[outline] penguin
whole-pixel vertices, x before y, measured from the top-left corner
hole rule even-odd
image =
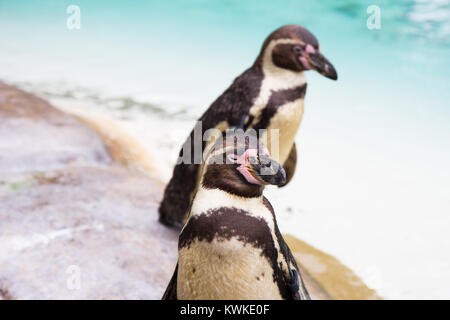
[[[287,174],[286,184],[290,181],[295,171],[297,159],[297,153],[294,141],[296,133],[300,125],[304,110],[303,103],[307,85],[304,74],[305,70],[314,70],[328,78],[337,80],[337,73],[334,67],[322,54],[317,40],[314,35],[305,28],[298,25],[286,25],[276,30],[267,37],[263,44],[260,52],[253,65],[239,76],[224,93],[215,100],[209,108],[200,118],[202,136],[206,130],[213,128],[223,131],[231,127],[242,125],[245,129],[252,128],[256,130],[267,129],[262,139],[267,142],[267,147],[272,151],[272,132],[278,132],[278,155],[273,153],[274,159],[283,165]],[[159,222],[172,227],[181,228],[188,212],[194,194],[198,185],[200,166],[194,160],[194,129],[184,144],[191,152],[190,161],[182,161],[184,148],[180,152],[177,164],[174,168],[172,177],[165,189],[163,198],[159,208]],[[207,143],[202,141],[201,150],[204,151]]]
[[[237,132],[217,142],[205,159],[198,190],[193,200],[189,216],[180,234],[178,246],[179,252],[178,260],[174,273],[162,298],[164,300],[242,300],[306,300],[310,298],[295,260],[279,230],[273,208],[263,193],[265,185],[280,185],[285,183],[286,175],[282,166],[271,158],[267,148],[257,139],[240,139],[242,133]]]

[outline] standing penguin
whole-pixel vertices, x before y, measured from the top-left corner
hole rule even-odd
[[[232,84],[209,108],[199,120],[202,126],[202,135],[207,129],[216,128],[223,131],[230,127],[242,125],[244,128],[267,129],[267,134],[264,138],[270,151],[272,138],[270,136],[273,128],[279,130],[278,148],[279,153],[273,157],[284,166],[287,176],[285,184],[289,182],[295,171],[297,155],[294,140],[303,115],[303,104],[306,88],[305,70],[314,70],[331,79],[336,80],[337,74],[332,64],[321,54],[318,41],[307,29],[297,25],[286,25],[274,31],[264,42],[260,53],[253,65],[235,80]],[[198,185],[199,177],[199,165],[195,164],[194,157],[195,149],[193,145],[187,147],[191,152],[189,163],[178,161],[174,169],[172,177],[165,190],[164,197],[159,208],[160,222],[170,226],[181,227],[186,217],[193,196]],[[194,140],[194,129],[185,144]],[[182,149],[179,155],[181,160],[186,158]],[[205,149],[207,143],[203,142],[201,148]]]
[[[221,299],[266,299],[270,300],[287,299],[309,299],[309,295],[305,287],[297,265],[279,230],[272,206],[263,195],[264,186],[268,184],[281,185],[286,181],[285,171],[279,163],[270,158],[268,150],[255,138],[256,143],[250,143],[251,139],[240,139],[239,135],[227,135],[226,139],[219,140],[207,155],[202,171],[199,188],[194,198],[188,219],[179,236],[179,258],[174,274],[162,299]]]

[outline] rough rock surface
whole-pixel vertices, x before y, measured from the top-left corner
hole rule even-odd
[[[0,299],[159,299],[171,276],[176,262],[177,233],[157,223],[157,205],[162,195],[162,184],[158,181],[115,164],[99,136],[92,130],[76,119],[57,110],[44,101],[0,82]]]

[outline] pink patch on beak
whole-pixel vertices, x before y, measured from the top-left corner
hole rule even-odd
[[[254,184],[259,185],[263,185],[263,183],[258,180],[257,179],[253,177],[253,175],[249,172],[247,167],[243,165],[242,165],[237,168],[237,169],[245,178],[248,182]]]
[[[305,56],[301,56],[299,59],[305,69],[312,69],[312,68],[307,59]]]
[[[316,51],[312,45],[308,44],[307,43],[304,54],[300,57],[299,58],[300,62],[301,62],[305,69],[312,69],[312,68],[308,60],[308,58],[309,54],[313,54],[317,52]]]
[[[305,50],[307,54],[315,53],[316,51],[312,45],[308,44],[307,43]]]
[[[257,150],[255,149],[249,149],[245,151],[245,152],[242,156],[238,157],[237,163],[241,164],[237,169],[245,178],[248,182],[254,184],[259,185],[263,185],[263,183],[258,180],[249,172],[248,168],[249,162],[249,158],[252,156],[257,156]]]

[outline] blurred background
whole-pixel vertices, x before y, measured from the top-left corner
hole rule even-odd
[[[291,234],[335,256],[349,267],[384,298],[450,298],[450,107],[449,77],[450,73],[450,0],[383,0],[273,1],[251,0],[91,1],[83,0],[61,1],[0,1],[0,79],[45,98],[60,108],[85,110],[117,119],[153,154],[164,177],[168,180],[180,146],[190,131],[195,121],[238,75],[251,66],[266,36],[281,25],[291,23],[304,25],[318,38],[322,51],[338,70],[339,79],[336,83],[311,72],[307,72],[308,85],[303,122],[296,140],[299,153],[299,165],[293,182],[282,190],[270,189],[267,196],[274,206],[282,232]],[[366,11],[369,5],[380,6],[382,28],[369,30],[366,24],[370,15]],[[78,5],[81,13],[81,29],[67,28],[68,5]]]

